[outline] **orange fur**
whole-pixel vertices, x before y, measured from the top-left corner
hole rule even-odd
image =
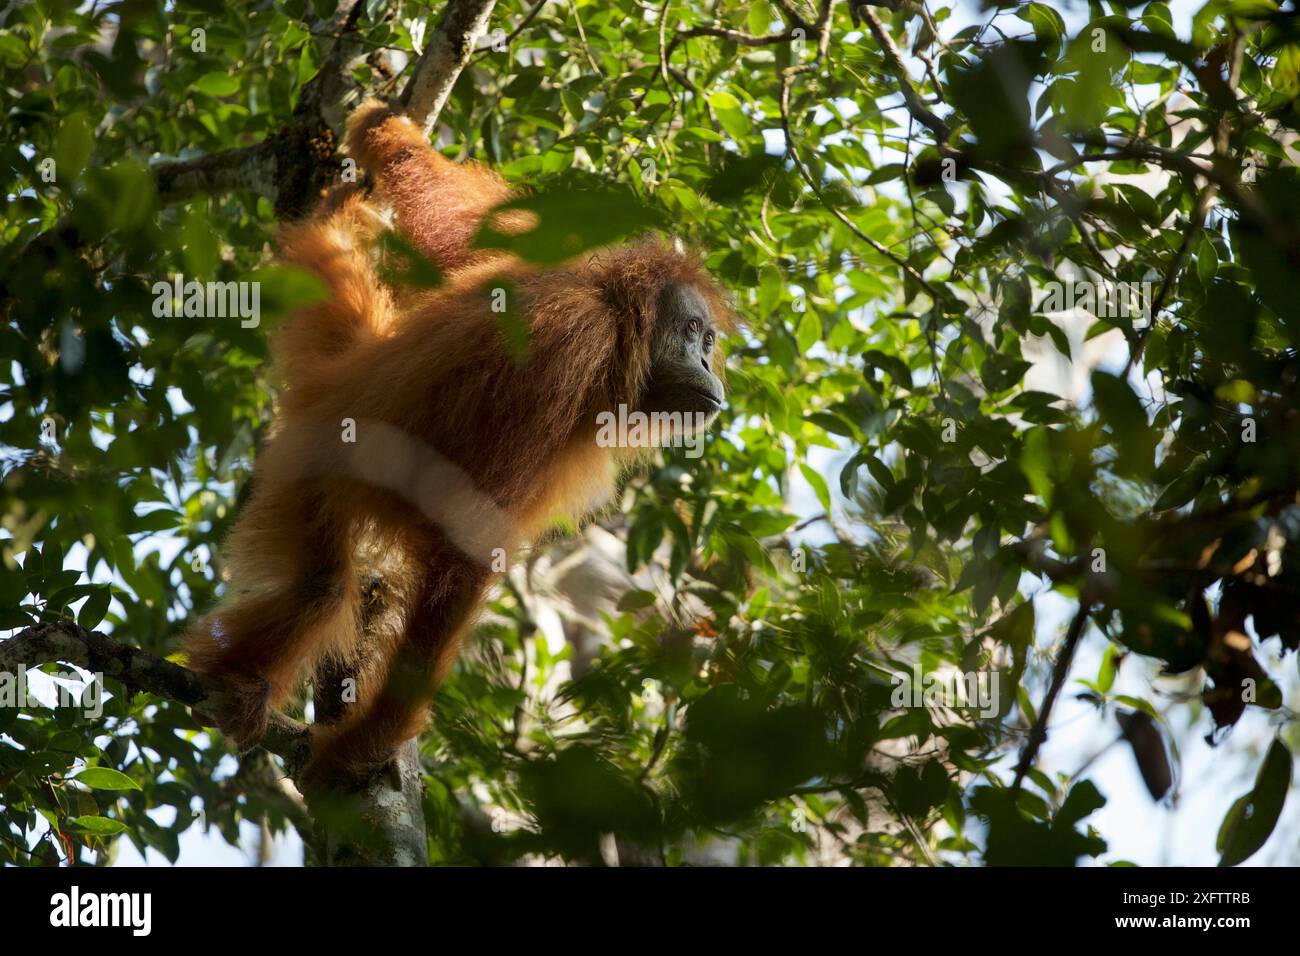
[[[355,114],[347,143],[370,173],[408,240],[447,273],[438,289],[400,294],[380,281],[371,258],[380,219],[368,201],[353,195],[283,235],[283,259],[315,271],[330,288],[329,300],[298,312],[277,336],[273,352],[285,387],[271,437],[256,463],[252,495],[228,542],[231,587],[224,601],[186,637],[190,666],[225,679],[237,694],[221,725],[244,740],[262,733],[267,716],[326,655],[350,656],[358,639],[359,603],[355,554],[361,536],[402,555],[403,628],[380,668],[366,680],[348,718],[316,735],[313,759],[317,771],[357,774],[374,770],[421,728],[432,692],[454,661],[457,647],[493,576],[491,547],[511,552],[561,512],[578,519],[611,491],[622,451],[596,447],[596,413],[636,405],[646,387],[656,301],[665,282],[691,283],[710,300],[717,318],[727,321],[724,299],[697,259],[650,238],[545,269],[468,245],[484,215],[511,195],[506,183],[485,168],[452,164],[429,146],[412,124],[373,104]],[[505,280],[513,313],[524,317],[531,340],[522,362],[512,358],[489,294]],[[355,423],[355,443],[341,441],[347,421]]]

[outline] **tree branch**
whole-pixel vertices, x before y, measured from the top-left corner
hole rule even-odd
[[[116,640],[100,632],[87,630],[70,621],[33,625],[0,644],[0,672],[16,673],[48,663],[59,662],[74,665],[119,681],[130,691],[141,690],[209,713],[221,710],[226,691],[221,682]],[[291,777],[302,767],[308,753],[308,727],[278,712],[271,715],[267,735],[258,743],[267,750],[283,758]]]
[[[1051,683],[1040,707],[1039,712],[1017,766],[1011,788],[1013,795],[1019,792],[1025,776],[1032,767],[1042,744],[1046,740],[1048,723],[1057,697],[1069,673],[1078,644],[1084,632],[1090,609],[1085,599],[1080,604],[1078,610],[1069,627],[1062,647],[1055,662]]]
[[[798,172],[825,208],[860,240],[867,244],[880,255],[893,262],[924,289],[937,306],[942,300],[939,290],[909,262],[896,255],[884,245],[866,234],[826,196],[812,171],[800,155],[793,133],[790,102],[793,83],[796,76],[814,69],[826,56],[829,47],[832,4],[831,0],[822,0],[819,17],[816,27],[818,35],[816,58],[811,62],[788,67],[779,71],[780,85],[779,105],[782,129],[787,153]]]
[[[412,75],[401,96],[401,102],[408,117],[424,128],[426,134],[431,131],[459,75],[472,56],[478,39],[485,31],[496,0],[451,0],[433,34],[429,39]]]
[[[1212,179],[1208,179],[1198,197],[1176,254],[1165,273],[1151,309],[1150,323],[1139,332],[1130,349],[1129,357],[1123,372],[1124,378],[1141,358],[1151,329],[1155,327],[1157,317],[1177,279],[1187,265],[1195,237],[1200,231],[1219,191],[1219,185]],[[1235,105],[1246,41],[1245,33],[1237,33],[1231,45],[1228,87]],[[1230,114],[1225,110],[1219,116],[1213,143],[1215,162],[1220,163],[1228,159],[1231,134]]]
[[[276,163],[271,142],[264,141],[251,146],[229,149],[187,160],[169,161],[153,165],[150,170],[155,182],[160,203],[165,206],[184,201],[196,195],[217,193],[238,189],[249,189],[271,200],[276,199]]]
[[[347,68],[360,49],[354,28],[365,6],[358,0],[341,1],[323,32],[335,38],[320,72],[303,89],[292,121],[261,142],[189,159],[161,161],[150,166],[160,204],[166,206],[201,195],[214,195],[246,188],[273,201],[282,217],[305,213],[319,196],[309,171],[321,172],[324,161],[334,152],[331,140],[343,124],[348,100],[357,96]],[[431,129],[492,10],[495,0],[451,0],[407,87],[408,114]],[[34,268],[44,274],[59,264],[60,253],[77,252],[94,240],[81,234],[68,216],[31,239],[13,259],[11,273],[29,275]],[[9,281],[0,277],[0,301],[13,294]]]
[[[504,45],[508,46],[521,35],[528,26],[551,0],[537,0],[521,19],[511,32],[504,37]],[[486,47],[474,55],[469,62],[473,63],[493,52],[492,47]]]
[[[740,46],[749,47],[759,47],[793,42],[796,38],[793,28],[782,33],[758,36],[733,29],[705,26],[676,31],[668,46],[667,54],[669,58],[679,45],[686,40],[694,37],[707,36],[730,40]]]
[[[423,778],[417,740],[406,743],[385,773],[375,775],[358,791],[309,794],[308,805],[282,781],[264,772],[255,780],[240,779],[240,786],[254,786],[278,804],[298,829],[311,853],[311,862],[332,866],[347,865],[423,866],[427,864],[426,836],[422,808]],[[0,673],[16,673],[48,663],[61,661],[119,681],[129,692],[142,691],[210,713],[221,710],[226,690],[221,682],[94,631],[89,631],[70,621],[33,625],[0,644]],[[309,727],[278,712],[271,712],[266,734],[258,743],[261,748],[282,758],[289,778],[295,780],[310,754]]]
[[[807,30],[809,25],[805,17],[804,12],[800,10],[792,0],[777,0],[778,5],[781,7],[792,27],[796,27]]]
[[[940,144],[946,142],[951,133],[948,125],[928,108],[915,87],[905,64],[892,38],[870,7],[864,5],[857,9],[857,13],[867,25],[874,39],[881,48],[885,62],[897,80],[908,112],[919,122],[933,132]]]

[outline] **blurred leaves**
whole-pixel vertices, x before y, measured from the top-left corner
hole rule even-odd
[[[1219,830],[1216,846],[1221,855],[1220,866],[1233,866],[1246,860],[1259,850],[1271,835],[1280,815],[1292,782],[1293,762],[1289,748],[1279,740],[1274,739],[1260,767],[1253,790],[1240,798],[1232,805]]]

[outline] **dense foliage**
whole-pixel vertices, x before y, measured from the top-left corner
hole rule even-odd
[[[729,344],[729,406],[698,460],[668,449],[600,519],[626,541],[627,571],[661,565],[665,588],[630,590],[602,620],[604,647],[595,665],[570,681],[571,648],[543,640],[521,587],[502,588],[438,703],[424,746],[431,859],[442,862],[598,861],[611,832],[625,861],[1076,863],[1107,849],[1087,819],[1106,799],[1088,777],[1015,766],[1038,752],[1044,696],[1085,694],[1103,714],[1120,713],[1153,795],[1169,790],[1169,712],[1206,709],[1221,734],[1250,706],[1276,715],[1277,737],[1219,833],[1226,863],[1246,859],[1267,841],[1291,787],[1300,585],[1300,301],[1290,284],[1300,263],[1300,187],[1294,161],[1300,42],[1295,15],[1270,0],[1207,3],[1180,36],[1165,2],[1077,5],[1066,18],[1044,3],[997,2],[979,10],[906,0],[862,7],[806,0],[499,3],[492,28],[440,118],[447,155],[488,162],[532,191],[543,222],[520,252],[537,256],[613,241],[653,220],[704,250],[747,323]],[[263,144],[333,172],[332,146],[286,133],[327,56],[333,0],[36,2],[10,5],[0,25],[0,86],[4,87],[1,443],[5,445],[0,627],[68,617],[164,657],[174,652],[179,626],[219,592],[220,543],[272,409],[266,334],[315,284],[270,260],[276,223],[296,210],[286,191],[213,178],[180,189],[165,164]],[[290,826],[281,792],[234,765],[178,704],[117,686],[97,719],[70,708],[0,708],[0,858],[15,863],[82,857],[125,839],[176,860],[179,834],[203,819],[233,843],[243,820]],[[365,49],[346,80],[387,95],[441,4],[369,0],[351,24]],[[153,284],[184,278],[262,281],[262,323],[155,316]],[[898,707],[894,673],[993,672],[1001,697],[992,715],[940,704]],[[1114,288],[1133,282],[1144,311],[1048,301],[1053,291]],[[1034,595],[1051,589],[1080,608],[1067,629],[1037,627]],[[1025,382],[1056,351],[1089,379],[1081,390]],[[1121,665],[1172,674],[1143,699],[1113,690]],[[1076,646],[1098,634],[1110,644],[1099,673],[1067,674]]]

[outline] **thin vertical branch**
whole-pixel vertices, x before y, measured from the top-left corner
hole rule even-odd
[[[496,0],[451,0],[416,65],[415,71],[403,92],[401,102],[408,117],[425,129],[426,133],[431,131],[456,82],[472,55],[479,38],[485,33]]]

